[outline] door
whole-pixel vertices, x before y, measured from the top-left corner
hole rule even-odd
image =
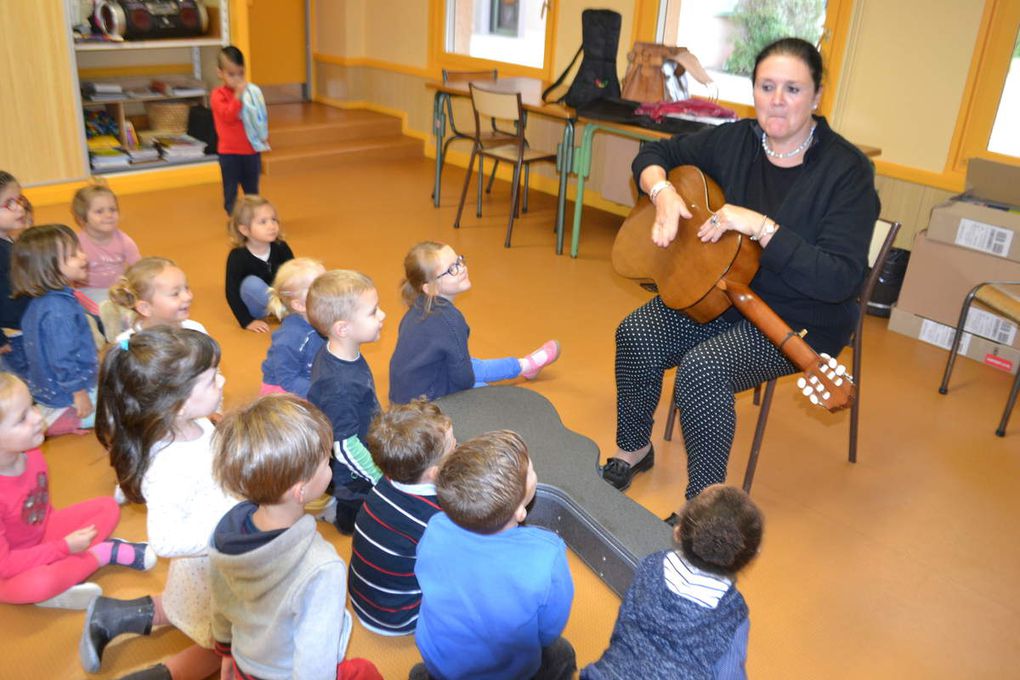
[[[307,0],[247,0],[250,43],[250,57],[249,78],[266,92],[267,99],[274,102],[283,99],[307,99],[308,48],[306,10]]]

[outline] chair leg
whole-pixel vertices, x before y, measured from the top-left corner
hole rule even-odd
[[[754,477],[773,396],[776,384],[776,378],[768,381],[766,385],[753,440],[750,455],[744,477],[743,488],[746,493],[750,493]]]
[[[504,247],[509,248],[511,245],[511,240],[513,224],[515,218],[515,214],[518,208],[518,195],[521,176],[521,169],[522,163],[519,161],[515,164],[512,183],[510,213]]]
[[[676,379],[674,375],[674,382],[673,387],[670,393],[670,400],[663,439],[666,441],[671,441],[675,423],[679,412],[679,409],[676,403]]]
[[[860,410],[862,394],[862,342],[859,329],[856,333],[852,344],[853,354],[852,366],[855,389],[855,398],[851,406],[850,421],[848,459],[850,463],[857,463],[857,456],[858,434]]]
[[[1018,372],[1014,380],[1009,397],[998,428],[995,434],[1000,437],[1005,437],[1006,428],[1020,392],[1020,372]]]
[[[477,149],[473,148],[466,171],[465,179],[458,207],[456,218],[454,224],[454,228],[459,228],[463,209],[466,198],[466,194],[470,183],[474,160]]]
[[[937,391],[943,395],[947,394],[949,381],[959,349],[967,316],[975,295],[981,284],[970,291],[963,304],[957,326],[955,331],[952,345],[945,369],[942,381],[940,386]]]
[[[762,390],[760,383],[754,387],[753,393],[752,402],[754,406],[759,406],[761,403],[761,392]]]
[[[490,194],[496,175],[499,163],[499,159],[495,159],[492,171],[486,188],[485,193]]]
[[[484,158],[480,153],[478,156],[478,184],[476,204],[476,217],[481,218],[482,216],[482,197],[484,181],[484,168],[483,164]]]
[[[528,199],[530,183],[530,164],[525,165],[524,187],[523,188],[524,194],[522,212],[527,214],[528,210]]]

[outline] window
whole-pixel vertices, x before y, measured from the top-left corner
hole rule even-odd
[[[444,53],[494,62],[508,63],[534,69],[545,69],[549,6],[549,0],[440,0],[444,5]]]
[[[726,102],[751,106],[753,102],[751,77],[755,56],[763,47],[779,38],[794,36],[820,46],[826,66],[828,82],[834,75],[828,52],[844,0],[660,0],[657,28],[657,40],[666,44],[685,46],[696,56],[714,80],[714,87],[705,88],[693,80],[689,82],[691,94],[716,98]]]
[[[1010,63],[991,132],[987,150],[992,152],[1020,158],[1020,109],[1020,33],[1018,33],[1011,56]]]

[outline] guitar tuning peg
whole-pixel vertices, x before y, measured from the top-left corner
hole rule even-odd
[[[819,405],[819,400],[817,396],[813,394],[809,395],[809,397],[810,402],[815,405]]]
[[[834,385],[838,387],[842,385],[843,383],[843,379],[837,377],[834,382]]]
[[[845,374],[846,372],[846,367],[842,365],[839,365],[836,369],[835,373],[837,374],[835,375],[841,376]]]
[[[831,394],[829,392],[825,392],[822,396],[823,401],[827,401],[831,398]]]
[[[830,380],[834,380],[837,376],[835,371],[829,371],[826,375]]]
[[[829,367],[834,369],[839,365],[837,360],[834,358],[829,357],[828,364]]]
[[[803,390],[806,386],[807,382],[805,378],[804,377],[800,377],[797,381],[797,388]]]
[[[826,353],[821,353],[819,356],[824,360],[828,360],[832,357]]]
[[[804,396],[812,396],[813,392],[812,388],[808,386],[805,386],[802,388],[802,392]]]
[[[816,375],[815,377],[813,374],[810,378],[810,382],[813,386],[814,385],[818,384],[819,380]]]

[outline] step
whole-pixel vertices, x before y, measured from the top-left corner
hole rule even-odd
[[[263,173],[269,174],[300,170],[316,169],[345,163],[381,160],[418,159],[423,158],[423,142],[418,139],[397,135],[384,136],[317,144],[302,145],[273,150],[263,155]]]
[[[378,115],[370,117],[353,117],[348,120],[307,123],[300,125],[274,126],[270,116],[270,144],[275,149],[279,149],[377,137],[392,135],[397,136],[401,135],[401,121],[396,118]]]

